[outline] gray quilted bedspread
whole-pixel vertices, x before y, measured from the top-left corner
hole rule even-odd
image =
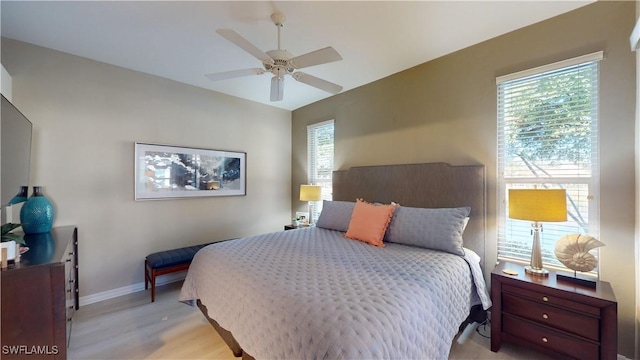
[[[468,314],[471,305],[482,301],[487,309],[490,304],[483,279],[473,279],[469,264],[462,257],[446,253],[389,243],[383,249],[345,238],[341,232],[317,228],[309,228],[254,236],[210,245],[198,252],[194,258],[181,291],[180,301],[191,303],[198,298],[207,307],[209,316],[230,332],[247,353],[258,359],[446,359],[458,327]],[[483,288],[477,289],[473,281]]]

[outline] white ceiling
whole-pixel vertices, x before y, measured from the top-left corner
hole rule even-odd
[[[277,9],[288,18],[282,31],[282,47],[297,56],[327,46],[333,46],[343,57],[342,61],[305,68],[305,72],[343,86],[346,91],[480,42],[583,6],[593,1],[364,1],[341,2],[335,1],[142,1],[117,2],[113,1],[11,1],[1,0],[1,36],[10,38],[162,77],[285,109],[292,110],[332,95],[298,82],[291,77],[286,78],[283,102],[269,102],[270,74],[211,82],[204,74],[262,66],[258,60],[223,38],[214,31],[219,28],[232,28],[263,51],[277,49],[277,29],[269,17]]]

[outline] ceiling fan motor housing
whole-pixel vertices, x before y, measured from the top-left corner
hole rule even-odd
[[[265,69],[270,72],[277,76],[282,76],[286,74],[292,74],[295,70],[290,61],[294,56],[290,53],[285,50],[272,50],[265,52],[272,58],[272,62],[263,62]]]
[[[276,26],[281,27],[283,26],[286,20],[286,18],[283,13],[278,11],[279,12],[275,12],[271,15],[271,19]]]

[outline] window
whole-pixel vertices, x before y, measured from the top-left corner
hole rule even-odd
[[[308,137],[307,141],[308,147],[307,153],[308,157],[308,184],[316,185],[320,185],[322,190],[322,200],[332,200],[332,174],[334,167],[334,119],[320,123],[311,125],[307,127],[307,131]],[[310,217],[313,222],[317,221],[322,207],[322,202],[310,202]]]
[[[598,104],[598,73],[602,52],[600,52],[538,68],[498,78],[498,217],[498,257],[530,261],[532,241],[530,222],[508,219],[507,195],[510,188],[566,189],[568,221],[560,223],[543,223],[541,242],[543,262],[547,265],[563,267],[554,254],[555,243],[564,234],[581,233],[599,237]]]

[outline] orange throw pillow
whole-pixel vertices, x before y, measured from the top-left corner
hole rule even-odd
[[[362,241],[380,247],[384,247],[383,240],[386,230],[391,220],[393,213],[397,205],[375,205],[358,199],[354,208],[349,225],[348,229],[345,235],[346,238]]]

